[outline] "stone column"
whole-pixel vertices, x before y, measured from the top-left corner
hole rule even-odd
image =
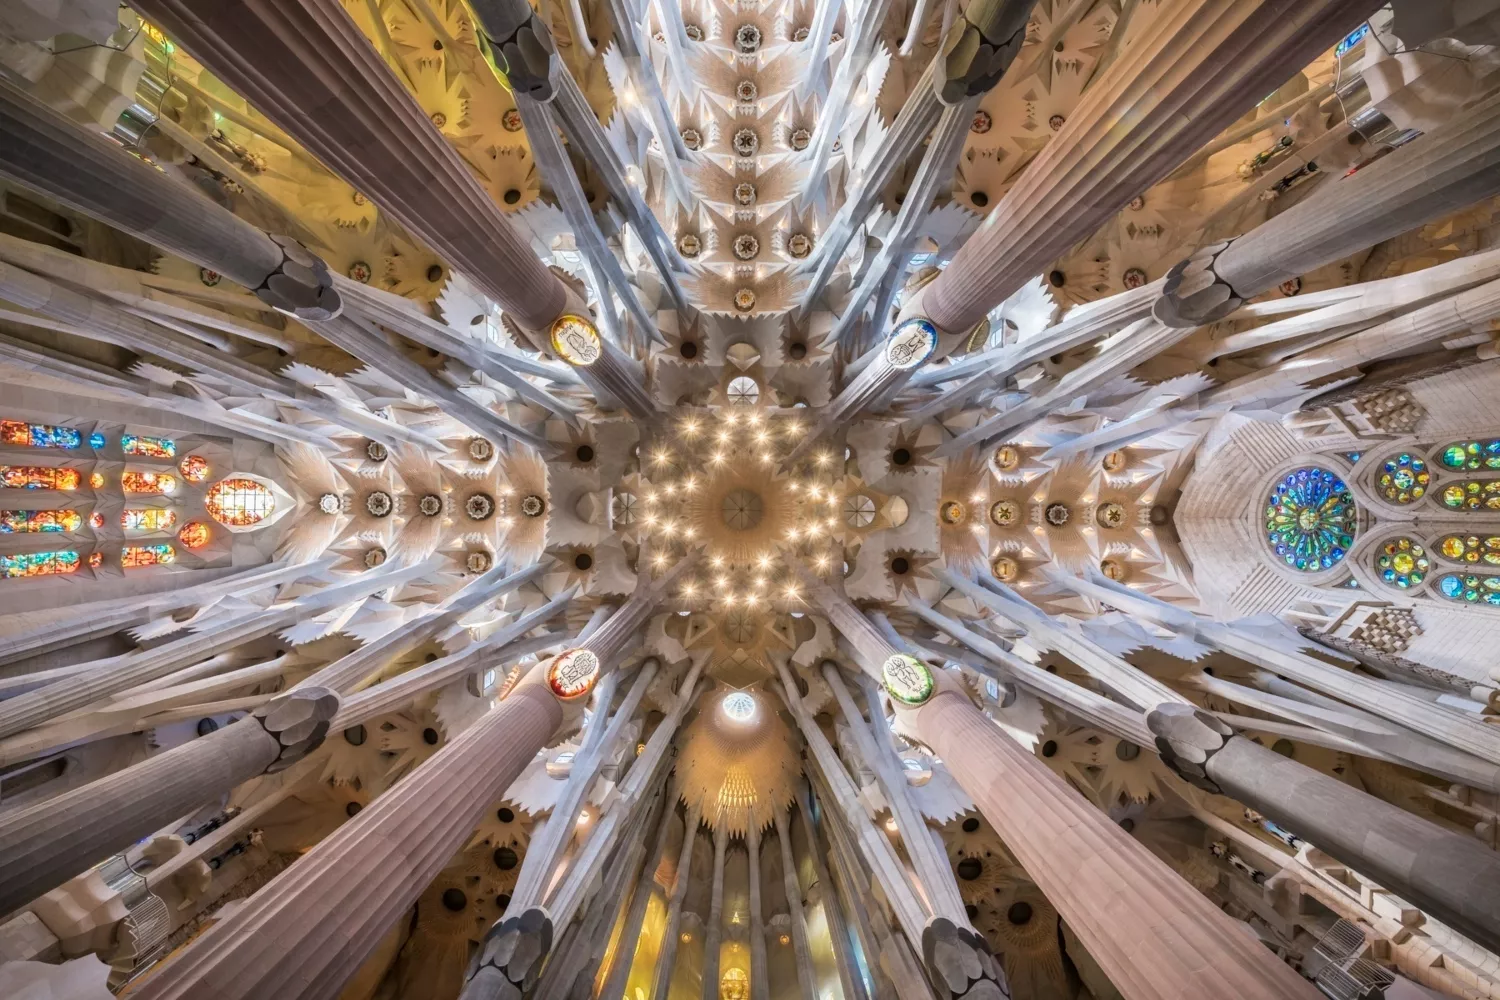
[[[664,853],[673,818],[676,795],[675,789],[668,793],[669,799],[659,821],[653,848],[645,856],[645,864],[635,888],[613,955],[609,972],[599,996],[600,1000],[623,1000],[625,988],[634,959],[645,915],[655,884],[654,873]]]
[[[299,688],[261,705],[240,721],[107,777],[28,806],[0,813],[0,914],[10,912],[67,881],[92,864],[144,838],[173,818],[187,813],[243,781],[292,766],[322,743],[337,706],[337,696],[325,688]]]
[[[801,887],[791,846],[788,828],[788,816],[778,808],[775,813],[774,822],[780,849],[784,886],[790,921],[797,968],[797,979],[802,1000],[814,1000],[815,994],[814,974],[802,904]]]
[[[432,572],[434,568],[430,561],[411,566],[361,574],[350,582],[315,591],[284,608],[243,614],[213,629],[179,638],[149,650],[140,650],[96,661],[87,669],[0,702],[0,737],[12,735],[84,706],[93,701],[168,675],[172,672],[327,609]]]
[[[553,694],[542,671],[533,671],[499,704],[410,775],[326,838],[232,914],[211,927],[139,990],[142,1000],[213,997],[225,1000],[330,1000],[376,947],[393,922],[405,912],[469,837],[480,814],[491,806],[565,721],[568,707]]]
[[[920,706],[906,706],[897,698],[898,710],[917,737],[943,759],[946,766],[1127,1000],[1201,1000],[1206,997],[1275,1000],[1318,997],[1318,992],[1228,916],[981,714],[954,680],[941,673],[933,678],[936,689]],[[924,950],[932,966],[934,941],[924,940]],[[949,985],[954,996],[967,992],[957,981]]]
[[[817,824],[813,820],[812,797],[805,782],[798,790],[798,803],[807,837],[809,850],[818,884],[821,888],[821,898],[837,965],[842,995],[847,1000],[866,1000],[864,979],[857,973],[851,952],[847,926],[839,894],[830,877]],[[706,995],[704,1000],[714,1000]]]
[[[682,915],[682,906],[690,882],[692,854],[696,839],[700,816],[694,805],[686,809],[684,817],[684,835],[674,876],[673,890],[668,898],[667,921],[661,940],[651,1000],[667,1000],[676,963]]]
[[[1469,836],[1456,833],[1299,764],[1239,735],[1208,713],[1183,705],[1163,705],[1147,715],[1162,759],[1182,777],[1200,788],[1238,799],[1371,879],[1388,887],[1488,949],[1500,949],[1500,854]]]
[[[1157,316],[1172,326],[1195,327],[1228,316],[1246,300],[1286,281],[1500,193],[1500,95],[1493,95],[1463,111],[1441,127],[1360,169],[1351,177],[1325,181],[1305,200],[1232,241],[1205,246],[1172,270]]]
[[[528,330],[544,330],[569,302],[566,287],[543,264],[355,24],[337,0],[258,0],[229,4],[211,0],[141,0],[135,7],[232,89],[403,226],[471,279]]]
[[[701,989],[702,1000],[719,1000],[720,961],[722,944],[722,914],[725,860],[729,836],[722,815],[716,819],[713,830],[714,844],[714,865],[712,879],[710,910],[705,931],[705,948]]]
[[[1378,0],[1180,0],[1163,10],[1149,32],[1133,40],[1115,64],[1090,86],[1067,122],[991,210],[986,221],[955,256],[946,271],[903,309],[903,316],[924,316],[947,334],[966,334],[993,308],[1136,197],[1164,178],[1190,155],[1319,55],[1379,6]]]
[[[80,212],[115,225],[173,253],[217,270],[271,305],[306,319],[326,319],[340,312],[341,302],[331,283],[325,266],[294,239],[269,236],[209,201],[184,182],[176,181],[97,133],[88,132],[20,91],[0,87],[0,134],[7,136],[0,148],[0,173]]]
[[[749,904],[749,943],[751,955],[750,1000],[769,1000],[768,972],[762,908],[762,882],[760,864],[761,831],[753,819],[745,837],[745,843],[748,854]]]
[[[934,843],[924,817],[910,800],[907,781],[892,747],[883,716],[874,716],[881,709],[879,700],[869,699],[872,720],[868,727],[845,682],[836,661],[823,661],[821,674],[832,689],[860,754],[876,777],[933,913],[944,915],[958,923],[967,923],[964,905],[955,885],[951,867]]]

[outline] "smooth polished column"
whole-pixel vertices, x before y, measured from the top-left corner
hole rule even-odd
[[[210,996],[220,1000],[326,1000],[333,997],[468,838],[480,816],[501,795],[565,721],[564,704],[553,695],[540,669],[529,674],[503,702],[305,855],[227,918],[216,923],[141,988],[140,1000],[190,1000]]]
[[[564,310],[569,296],[563,283],[545,267],[453,149],[336,0],[247,0],[230,4],[215,0],[138,0],[133,6],[225,83],[326,165],[471,279],[528,330],[543,330]]]
[[[897,709],[919,738],[938,755],[1113,983],[1128,1000],[1201,1000],[1208,997],[1233,997],[1237,1000],[1312,1000],[1320,994],[1209,900],[985,717],[950,677],[935,674],[936,691],[921,707]]]
[[[925,316],[945,333],[966,334],[994,307],[1152,185],[1162,180],[1186,158],[1335,43],[1381,4],[1376,0],[1174,0],[1085,94],[1062,128],[1028,166],[942,273],[902,314]]]

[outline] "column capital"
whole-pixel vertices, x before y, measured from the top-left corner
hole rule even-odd
[[[336,289],[326,263],[299,241],[289,236],[266,234],[281,252],[281,261],[253,291],[257,298],[279,311],[305,321],[321,322],[337,317],[343,310],[342,297]]]
[[[1175,265],[1166,276],[1163,292],[1153,308],[1154,317],[1167,326],[1180,329],[1204,325],[1225,318],[1239,308],[1244,300],[1215,268],[1216,260],[1236,241],[1232,239],[1201,247],[1188,258]]]
[[[936,917],[923,928],[921,945],[923,958],[932,984],[941,991],[940,1000],[1004,1000],[1008,995],[1003,970],[984,937],[976,932],[957,925],[947,917]]]
[[[281,771],[300,761],[322,744],[340,705],[340,699],[337,693],[326,687],[295,688],[256,708],[250,715],[279,746],[278,756],[264,769],[267,774]]]
[[[468,968],[463,995],[468,1000],[509,1000],[527,995],[534,989],[553,944],[554,928],[550,916],[541,907],[531,907],[520,914],[493,924]]]
[[[1164,703],[1147,714],[1147,725],[1154,736],[1160,759],[1178,775],[1196,787],[1217,794],[1222,794],[1222,789],[1208,773],[1208,761],[1236,737],[1232,729],[1210,714],[1186,704]]]
[[[944,41],[940,64],[936,63],[933,84],[940,101],[949,106],[958,105],[968,98],[984,94],[996,85],[1023,45],[1026,28],[1035,0],[978,0],[956,17]]]

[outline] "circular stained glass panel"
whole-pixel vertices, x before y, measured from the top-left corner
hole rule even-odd
[[[1334,472],[1316,467],[1304,467],[1286,473],[1272,489],[1265,512],[1265,526],[1268,540],[1276,555],[1290,567],[1306,572],[1315,572],[1331,568],[1347,555],[1357,529],[1357,507],[1347,485]]]
[[[1405,505],[1420,499],[1426,492],[1431,478],[1425,462],[1420,458],[1408,453],[1403,453],[1385,461],[1377,478],[1376,483],[1381,495],[1391,502]]]
[[[549,668],[546,677],[552,691],[559,699],[568,700],[582,697],[590,691],[598,677],[601,664],[597,655],[585,647],[564,652],[555,658]]]
[[[1401,589],[1407,589],[1420,585],[1430,569],[1430,561],[1423,546],[1409,538],[1403,537],[1388,541],[1381,546],[1375,557],[1375,568],[1383,581]]]
[[[886,360],[894,369],[909,370],[925,362],[935,351],[938,341],[937,328],[925,319],[910,319],[903,323],[891,334],[886,346]]]
[[[593,323],[585,317],[572,314],[564,314],[554,321],[550,330],[550,339],[555,352],[570,364],[577,366],[588,366],[597,361],[602,354],[601,340]]]
[[[756,703],[754,697],[742,691],[729,693],[722,701],[723,712],[732,720],[743,723],[751,721],[756,713]]]

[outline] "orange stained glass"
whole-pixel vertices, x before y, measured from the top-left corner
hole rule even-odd
[[[222,524],[241,527],[257,524],[275,511],[275,498],[270,489],[257,481],[245,478],[228,478],[211,487],[205,499],[205,506],[210,516]]]
[[[0,487],[16,489],[38,489],[73,490],[78,488],[80,480],[79,471],[74,469],[40,466],[22,466],[0,465]]]
[[[180,542],[189,549],[199,549],[209,542],[211,534],[207,525],[199,521],[192,521],[185,525],[179,533],[178,537]]]
[[[209,475],[209,468],[207,460],[201,456],[195,455],[188,455],[179,464],[179,470],[186,481],[192,483],[203,483]]]
[[[132,471],[121,473],[121,490],[128,494],[144,495],[169,494],[175,492],[177,485],[176,477],[168,473],[160,473],[152,471]]]
[[[127,569],[175,563],[175,549],[167,542],[142,546],[126,546],[121,553],[121,566]]]
[[[106,483],[106,477],[101,473],[95,472],[90,475],[90,486],[96,490],[104,487]]]

